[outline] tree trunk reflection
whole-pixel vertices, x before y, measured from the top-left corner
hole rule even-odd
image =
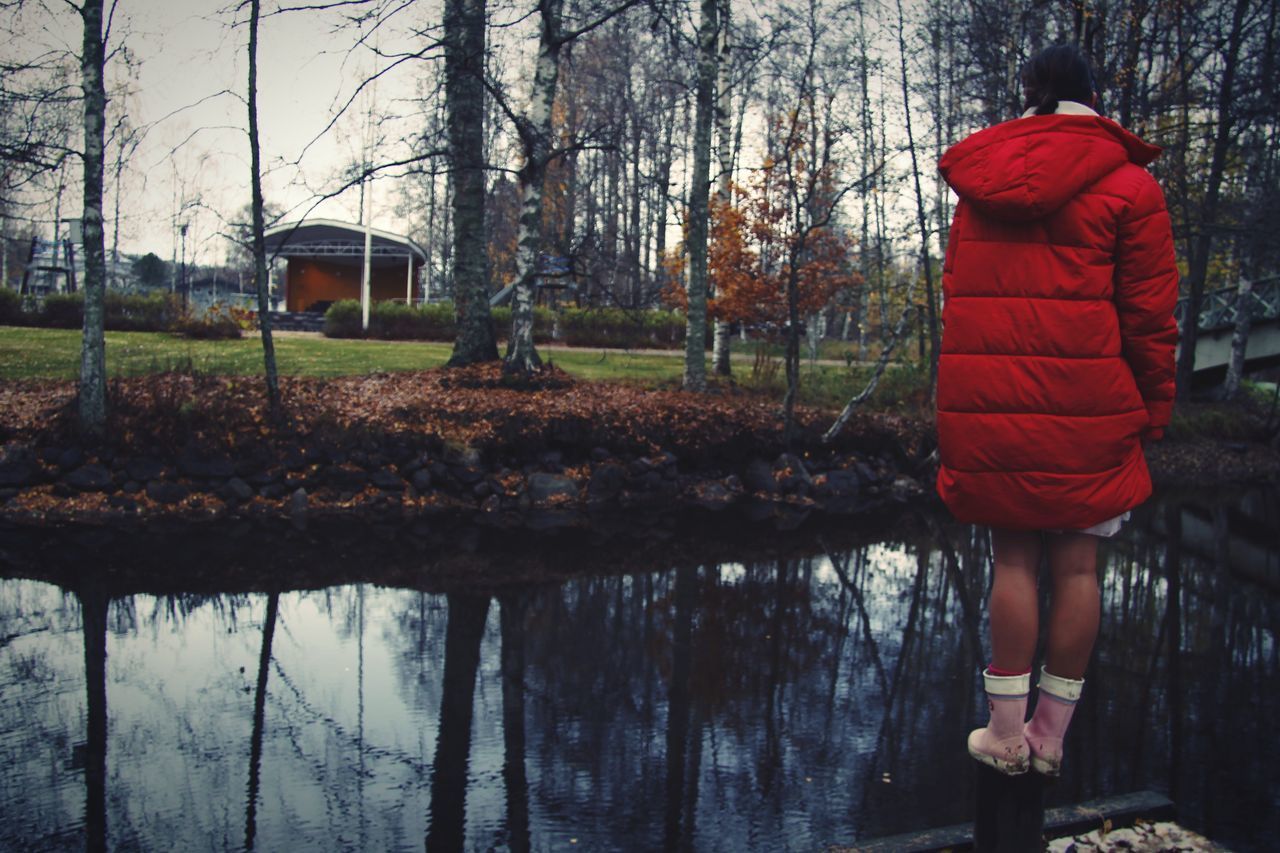
[[[259,790],[266,696],[274,633],[278,614],[279,592],[272,592],[268,598],[262,636],[255,694],[248,781],[245,833],[245,850],[253,850],[256,836],[256,816]]]
[[[1167,622],[1169,681],[1168,695],[1169,705],[1170,798],[1177,802],[1180,792],[1183,707],[1181,669],[1180,665],[1182,634],[1181,600],[1182,588],[1181,555],[1182,525],[1181,517],[1182,507],[1178,502],[1170,501],[1165,508],[1167,546],[1165,566],[1167,585],[1167,603],[1166,618]]]
[[[693,814],[682,814],[686,784],[697,785],[697,768],[686,778],[686,754],[689,732],[691,698],[690,683],[693,615],[697,604],[697,569],[692,567],[677,569],[675,585],[675,619],[673,629],[671,680],[669,691],[666,736],[666,813],[664,825],[664,850],[689,849],[693,831]]]
[[[501,657],[504,754],[503,768],[507,813],[507,844],[512,853],[527,853],[531,846],[525,757],[526,739],[524,698],[525,660],[524,616],[527,598],[523,592],[514,592],[500,597]]]
[[[489,606],[489,597],[451,594],[447,597],[449,614],[446,633],[445,662],[437,744],[434,758],[431,791],[431,817],[426,839],[426,851],[459,851],[463,849],[465,834],[465,802],[475,681],[480,659],[480,649]]]
[[[85,770],[86,786],[85,814],[86,848],[91,851],[107,850],[106,785],[107,717],[106,663],[107,651],[107,613],[109,598],[100,583],[91,581],[77,593],[81,603],[87,694],[87,749]]]

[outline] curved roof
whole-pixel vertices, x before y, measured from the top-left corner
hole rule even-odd
[[[364,253],[365,229],[362,225],[326,219],[312,219],[277,224],[265,230],[264,234],[267,251],[277,256],[292,257],[324,257],[334,261],[343,258],[362,258]],[[372,263],[390,263],[392,259],[403,265],[404,258],[412,256],[416,262],[426,263],[426,253],[420,246],[407,237],[370,227]]]

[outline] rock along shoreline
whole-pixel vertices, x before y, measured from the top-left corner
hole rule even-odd
[[[827,416],[802,410],[793,447],[786,449],[774,405],[744,396],[702,396],[575,381],[551,370],[531,386],[511,388],[494,367],[461,370],[379,375],[349,380],[285,380],[286,419],[268,418],[255,380],[168,375],[114,382],[112,421],[102,442],[85,442],[74,431],[72,383],[11,383],[0,388],[0,521],[25,526],[138,522],[159,518],[198,521],[230,518],[312,520],[339,517],[388,521],[463,515],[502,527],[546,528],[585,524],[601,514],[731,510],[786,529],[815,513],[849,516],[927,495],[919,469],[929,451],[927,430],[893,417],[863,417],[830,447],[817,440]]]
[[[784,440],[775,404],[743,394],[694,395],[604,383],[580,383],[553,369],[522,386],[511,386],[495,364],[467,368],[329,380],[285,379],[285,419],[268,417],[257,380],[172,374],[114,381],[112,419],[103,442],[85,442],[74,432],[73,383],[4,383],[0,389],[0,522],[22,526],[133,524],[159,518],[194,522],[233,518],[317,521],[332,518],[402,521],[457,515],[498,527],[539,529],[584,525],[605,514],[723,511],[786,530],[814,515],[852,517],[901,503],[933,500],[932,425],[898,415],[861,414],[829,446],[820,440],[831,414],[801,409],[790,449]],[[1263,445],[1166,442],[1148,449],[1154,479],[1161,485],[1280,479],[1280,454]]]

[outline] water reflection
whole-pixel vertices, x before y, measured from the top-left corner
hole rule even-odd
[[[807,547],[726,562],[675,559],[650,570],[442,591],[359,581],[312,589],[153,594],[98,582],[0,580],[0,847],[56,849],[550,849],[810,849],[968,819],[973,767],[961,744],[981,708],[978,680],[989,549],[985,534],[921,514],[891,534],[852,544],[830,529],[804,532]],[[1280,755],[1270,722],[1277,715],[1278,500],[1265,490],[1208,501],[1199,496],[1173,496],[1144,510],[1122,537],[1104,548],[1104,616],[1098,651],[1053,804],[1149,788],[1168,792],[1185,822],[1240,850],[1273,849],[1280,841],[1274,798]],[[8,574],[42,577],[10,552]]]
[[[249,765],[249,779],[247,789],[246,824],[244,849],[253,851],[256,834],[256,816],[260,785],[261,760],[266,698],[272,645],[279,606],[279,593],[273,592],[268,597],[267,610],[262,633],[262,641],[254,699],[253,720]]]

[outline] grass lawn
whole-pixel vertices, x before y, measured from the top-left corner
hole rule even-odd
[[[760,349],[764,349],[768,355],[783,358],[785,351],[785,342],[776,340],[752,339],[744,341],[736,336],[731,339],[730,350],[735,357],[753,358]],[[817,359],[844,362],[857,359],[859,354],[858,341],[844,341],[836,339],[826,339],[819,342]],[[875,360],[881,352],[881,343],[877,338],[869,341],[866,359]],[[808,340],[803,337],[800,342],[800,351],[802,360],[808,360],[810,355]]]
[[[261,341],[255,333],[238,340],[211,341],[195,340],[164,333],[106,332],[107,365],[110,376],[131,376],[173,371],[220,375],[257,375],[263,368]],[[323,377],[358,375],[369,373],[428,369],[444,365],[453,349],[449,343],[334,339],[312,336],[276,335],[274,341],[281,374]],[[78,375],[80,352],[80,331],[74,330],[0,326],[0,379],[72,379]],[[664,355],[557,349],[542,351],[542,356],[573,375],[586,379],[625,380],[651,384],[680,380],[682,360]]]
[[[107,365],[110,376],[133,376],[172,371],[217,375],[258,375],[262,369],[261,339],[252,333],[239,340],[219,341],[194,340],[164,333],[106,332]],[[442,366],[451,354],[452,344],[431,342],[389,342],[286,335],[275,337],[278,367],[282,374],[322,377],[361,375],[370,373],[427,369]],[[79,373],[80,331],[72,330],[0,326],[0,380],[33,379],[74,379]],[[684,360],[672,355],[593,350],[542,349],[541,356],[580,379],[634,382],[647,387],[679,385]],[[802,364],[801,403],[837,408],[866,384],[870,368]],[[875,408],[893,407],[914,397],[921,383],[918,371],[910,367],[890,370],[876,394]],[[781,397],[785,382],[780,369],[755,377],[747,364],[736,363],[734,378],[741,386]]]

